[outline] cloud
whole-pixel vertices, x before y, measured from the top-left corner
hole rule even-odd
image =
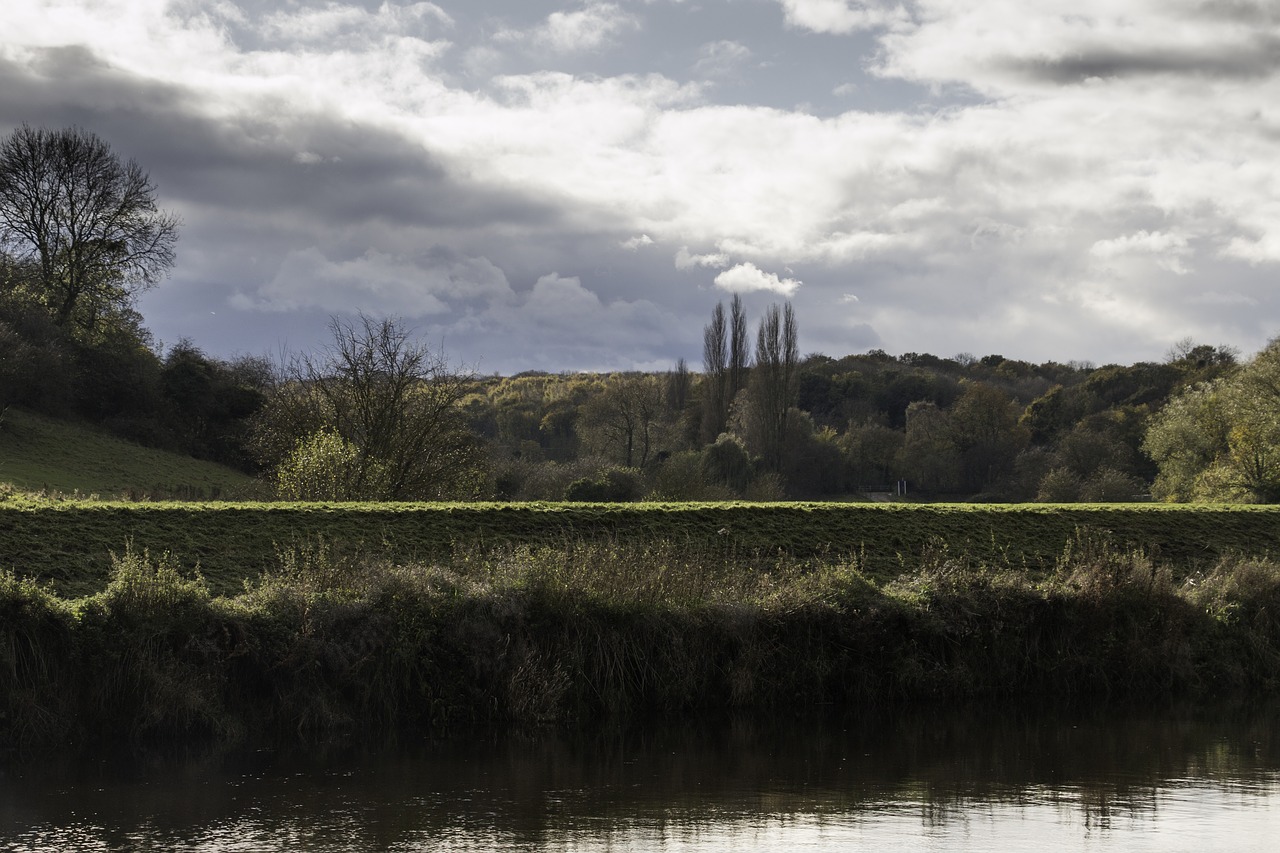
[[[635,369],[636,364],[669,364],[675,360],[668,355],[678,324],[675,317],[647,299],[604,301],[577,276],[564,276],[554,272],[541,275],[530,290],[511,300],[474,314],[452,327],[452,334],[464,333],[471,341],[482,343],[482,350],[500,356],[507,353],[520,353],[521,369],[561,370],[566,369],[595,370]]]
[[[273,278],[253,294],[241,292],[232,297],[231,306],[243,310],[278,312],[315,308],[330,312],[376,312],[418,317],[448,313],[462,303],[477,301],[488,304],[514,298],[503,272],[485,258],[440,259],[436,258],[411,259],[370,249],[355,258],[332,261],[316,246],[288,253]]]
[[[266,14],[257,23],[257,34],[279,43],[310,44],[327,48],[340,39],[344,48],[350,50],[354,41],[377,43],[389,37],[417,37],[433,30],[435,24],[446,28],[454,24],[451,16],[434,3],[422,2],[400,5],[386,2],[372,11],[357,5],[330,2],[319,8],[295,7]],[[247,22],[242,11],[236,7],[231,7],[234,11],[223,17],[242,24]]]
[[[1240,293],[1225,293],[1217,291],[1207,291],[1192,297],[1188,300],[1192,305],[1217,306],[1232,306],[1255,307],[1259,306],[1260,302],[1257,298]]]
[[[1102,259],[1114,259],[1137,256],[1151,256],[1164,269],[1182,275],[1190,271],[1184,264],[1184,259],[1193,254],[1187,238],[1183,235],[1160,232],[1143,231],[1111,239],[1100,240],[1094,243],[1089,250],[1090,255]]]
[[[697,53],[699,57],[694,66],[695,73],[708,77],[725,77],[734,75],[742,65],[752,58],[752,52],[743,44],[730,40],[720,40],[703,44]]]
[[[908,4],[788,1],[777,5],[579,3],[547,17],[449,3],[449,20],[432,4],[279,4],[146,0],[7,0],[0,52],[0,132],[22,122],[90,127],[151,170],[162,201],[186,220],[175,277],[155,292],[238,294],[244,318],[286,323],[280,305],[318,311],[377,302],[434,318],[439,330],[512,358],[605,360],[612,337],[647,361],[695,350],[707,293],[670,274],[671,255],[640,248],[670,245],[677,270],[715,270],[718,285],[794,296],[807,349],[848,347],[847,318],[830,318],[842,294],[856,289],[860,338],[892,350],[993,351],[1057,358],[1123,359],[1166,350],[1169,336],[1225,339],[1246,348],[1270,338],[1280,301],[1270,293],[1280,253],[1279,123],[1270,104],[1280,103],[1280,15],[1274,4],[1191,0],[913,1]],[[571,349],[549,313],[546,330],[520,329],[515,311],[536,293],[535,306],[555,304],[601,325],[591,344]],[[449,273],[468,259],[485,260],[517,286],[485,290],[480,268]],[[521,19],[533,27],[493,40],[493,22]],[[192,334],[174,321],[148,314],[163,338]],[[534,284],[554,269],[590,271],[585,278]],[[847,63],[826,63],[822,50],[847,52]],[[479,287],[468,300],[449,275]],[[1199,300],[1207,283],[1230,299]],[[712,75],[737,69],[732,84]],[[774,33],[758,27],[770,11]]]
[[[504,29],[495,34],[494,39],[499,42],[524,43],[560,54],[598,51],[610,44],[620,35],[639,26],[639,20],[617,4],[605,2],[586,2],[581,9],[569,12],[554,11],[538,26],[527,31]]]
[[[642,247],[653,245],[655,241],[646,234],[642,234],[619,242],[620,247],[630,251],[635,251]]]
[[[783,8],[787,25],[820,33],[847,34],[855,31],[902,25],[910,19],[901,5],[890,6],[873,0],[866,2],[861,0],[779,0]]]
[[[782,279],[776,274],[764,272],[750,262],[737,265],[718,274],[713,281],[716,287],[734,293],[743,293],[757,291],[768,291],[791,297],[801,285],[800,281],[790,278]]]
[[[959,82],[993,95],[1031,88],[1084,84],[1091,81],[1163,77],[1194,79],[1262,80],[1280,68],[1280,16],[1252,3],[1207,3],[1196,0],[1129,0],[1125,3],[1081,2],[1043,0],[1033,12],[1013,0],[956,5],[948,0],[916,0],[917,24],[884,34],[880,72],[920,80]]]
[[[687,247],[681,247],[677,252],[674,259],[675,267],[680,270],[685,270],[697,267],[723,268],[729,266],[729,255],[722,253],[692,254]]]

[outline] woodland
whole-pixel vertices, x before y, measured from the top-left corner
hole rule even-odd
[[[706,326],[700,371],[681,359],[667,372],[547,373],[533,369],[511,376],[481,376],[454,366],[397,318],[332,318],[330,346],[277,361],[257,356],[214,358],[187,339],[166,347],[155,343],[136,309],[138,295],[159,283],[174,262],[179,221],[156,205],[154,184],[134,161],[122,162],[101,138],[80,129],[53,131],[24,126],[0,142],[0,430],[9,406],[90,424],[129,440],[224,464],[258,476],[257,498],[348,500],[749,500],[894,498],[1022,502],[1219,501],[1268,504],[1280,500],[1280,343],[1244,361],[1232,346],[1181,341],[1161,361],[1130,364],[1032,363],[995,354],[941,356],[924,352],[799,355],[797,321],[789,304],[770,306],[760,318],[747,318],[740,298],[716,305]]]

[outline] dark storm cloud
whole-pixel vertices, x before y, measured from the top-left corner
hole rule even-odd
[[[1040,59],[1008,58],[1002,62],[1005,69],[1020,75],[1057,84],[1071,84],[1094,78],[1105,79],[1156,75],[1197,76],[1221,79],[1254,80],[1268,77],[1280,69],[1280,38],[1267,34],[1256,34],[1230,51],[1192,48],[1156,47],[1149,50],[1131,50],[1115,49],[1100,45],[1081,51],[1074,55]]]
[[[549,205],[518,193],[465,184],[450,175],[422,147],[394,134],[319,113],[298,111],[282,102],[274,115],[260,109],[231,116],[210,116],[189,90],[138,78],[106,65],[83,47],[40,49],[28,69],[0,59],[0,86],[5,89],[6,117],[42,126],[82,125],[104,137],[121,153],[136,159],[162,184],[162,199],[182,200],[257,216],[284,214],[323,221],[334,228],[367,223],[396,223],[399,227],[466,228],[505,224],[555,230],[561,215]]]
[[[1280,21],[1280,7],[1270,0],[1262,2],[1255,0],[1207,0],[1194,7],[1191,11],[1195,16],[1208,21],[1233,21],[1248,24],[1272,24]]]

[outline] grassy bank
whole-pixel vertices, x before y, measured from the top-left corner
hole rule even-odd
[[[1200,696],[1240,690],[1274,691],[1280,683],[1280,563],[1228,557],[1178,583],[1172,565],[1100,535],[1077,536],[1040,580],[950,549],[935,548],[899,577],[878,583],[853,560],[775,556],[733,562],[691,550],[678,542],[623,546],[589,542],[454,552],[445,558],[404,562],[337,552],[321,544],[285,551],[272,571],[236,597],[219,597],[170,561],[133,551],[117,559],[106,590],[78,600],[64,600],[32,581],[0,574],[0,734],[10,743],[57,743],[171,736],[231,739],[256,734],[291,737],[397,726],[434,730],[472,721],[529,724],[583,721],[613,714],[678,713],[711,708],[791,709],[825,703],[861,707],[921,698]]]
[[[1120,547],[1142,547],[1182,573],[1204,569],[1230,553],[1264,557],[1280,553],[1280,507],[1089,505],[657,504],[217,504],[41,502],[0,499],[0,568],[49,582],[61,596],[83,596],[104,590],[111,573],[111,553],[122,554],[130,541],[135,551],[172,552],[181,569],[199,569],[214,594],[233,595],[277,563],[277,552],[322,539],[402,564],[447,559],[457,547],[486,550],[531,546],[558,547],[568,542],[614,543],[635,549],[669,543],[709,557],[735,559],[784,554],[798,558],[856,559],[863,574],[883,580],[910,569],[940,542],[987,565],[1026,569],[1034,574],[1052,569],[1067,543],[1082,529],[1105,531]]]
[[[254,486],[253,478],[225,466],[128,442],[89,426],[52,418],[9,407],[0,419],[0,483],[9,483],[22,490],[61,494],[97,495],[103,498],[209,500],[247,494]]]

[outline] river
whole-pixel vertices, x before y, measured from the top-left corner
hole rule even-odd
[[[1280,837],[1280,710],[1273,704],[1190,709],[1084,711],[976,708],[920,709],[870,715],[851,712],[641,724],[589,732],[473,733],[436,740],[405,738],[358,746],[348,742],[298,748],[79,755],[10,760],[0,772],[0,849],[42,851],[503,851],[603,853],[607,851],[915,850],[928,851],[1274,851]]]

